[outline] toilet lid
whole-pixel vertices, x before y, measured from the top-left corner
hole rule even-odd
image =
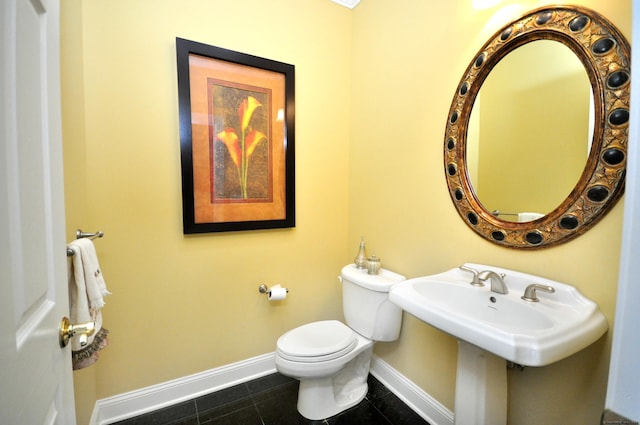
[[[291,330],[280,337],[277,342],[277,350],[279,355],[286,359],[305,362],[316,362],[330,360],[341,356],[353,350],[357,343],[357,339],[354,331],[339,321],[331,320],[310,323]]]

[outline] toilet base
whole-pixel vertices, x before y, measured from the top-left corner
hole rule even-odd
[[[357,404],[365,398],[368,390],[367,380],[370,368],[370,363],[373,347],[369,347],[353,359],[341,370],[333,376],[317,378],[304,378],[300,379],[297,408],[300,414],[309,420],[321,420],[335,415]]]

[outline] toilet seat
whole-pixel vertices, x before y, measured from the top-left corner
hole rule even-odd
[[[356,334],[352,329],[340,322],[335,320],[329,320],[310,323],[291,330],[280,337],[277,342],[277,353],[283,358],[291,361],[306,362],[312,363],[331,360],[342,356],[353,350],[357,344]]]

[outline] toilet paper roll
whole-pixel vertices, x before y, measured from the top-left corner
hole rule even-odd
[[[287,289],[283,288],[279,285],[276,285],[271,287],[268,294],[268,298],[270,301],[275,300],[283,300],[286,298],[287,294]]]

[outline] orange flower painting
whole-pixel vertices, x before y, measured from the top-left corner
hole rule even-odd
[[[284,228],[295,227],[295,66],[293,65],[176,37],[180,131],[180,152],[182,179],[183,230],[186,234]]]
[[[271,199],[269,147],[268,94],[217,84],[212,84],[210,92],[211,96],[211,115],[210,140],[212,140],[212,202],[237,201],[249,200],[254,201]]]

